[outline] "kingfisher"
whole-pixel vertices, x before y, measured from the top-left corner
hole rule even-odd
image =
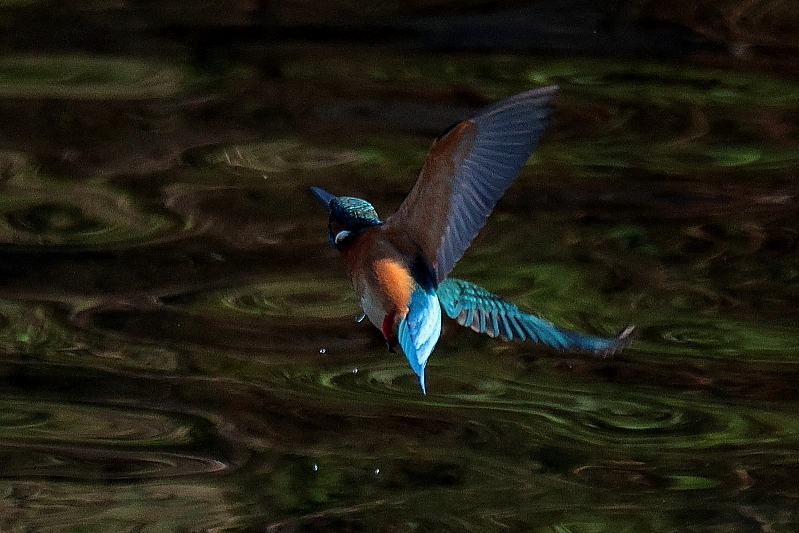
[[[363,312],[359,320],[365,316],[379,329],[391,352],[398,343],[418,379],[422,392],[426,395],[425,366],[441,334],[442,310],[459,324],[504,340],[532,340],[562,351],[581,351],[607,356],[630,343],[633,327],[629,326],[613,337],[590,336],[558,328],[547,320],[526,312],[475,284],[448,276],[535,148],[550,119],[552,101],[556,94],[556,85],[519,93],[486,107],[470,118],[449,129],[434,142],[413,188],[394,214],[382,222],[372,204],[360,198],[336,195],[317,187],[310,187],[311,193],[329,213],[328,240],[341,254],[346,272]]]

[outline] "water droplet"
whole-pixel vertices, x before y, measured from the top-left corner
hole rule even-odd
[[[351,371],[353,374],[357,374],[359,371],[360,370],[356,367],[357,368],[353,368]]]
[[[312,470],[316,472],[319,468],[317,463],[314,463],[312,466]]]
[[[375,475],[378,475],[380,473],[380,469],[375,469],[374,472]]]
[[[327,350],[325,349],[327,348],[320,348],[318,351],[319,354],[325,354]]]

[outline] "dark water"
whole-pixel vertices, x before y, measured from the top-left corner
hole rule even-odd
[[[0,72],[0,532],[187,531],[528,531],[544,533],[659,532],[786,532],[799,530],[799,95],[789,42],[774,53],[778,2],[757,18],[744,5],[691,12],[689,30],[730,48],[662,57],[468,51],[427,52],[288,41],[265,51],[254,46],[261,37],[243,33],[244,44],[194,55],[179,24],[169,45],[147,55],[131,43],[128,53],[90,54],[52,43],[83,39],[82,26],[65,34],[40,32],[48,50],[24,54],[29,33],[8,30]],[[306,192],[309,185],[370,199],[385,217],[403,200],[434,135],[474,108],[517,91],[553,83],[561,86],[554,123],[537,152],[454,272],[566,327],[604,336],[636,323],[640,333],[630,348],[608,360],[555,352],[537,345],[493,341],[449,322],[428,367],[428,395],[424,397],[402,355],[387,353],[376,329],[353,320],[359,311],[325,233],[325,216]],[[23,2],[0,18],[3,27],[26,10],[35,27],[37,9]],[[674,23],[682,7],[674,3],[659,20]],[[89,20],[102,28],[104,10],[94,9]],[[316,19],[298,7],[300,22]],[[794,23],[783,8],[782,29]]]

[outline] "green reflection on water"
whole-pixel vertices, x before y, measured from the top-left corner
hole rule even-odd
[[[713,488],[720,484],[718,481],[698,476],[682,475],[684,476],[672,476],[669,478],[672,483],[670,488],[674,490],[699,490]]]
[[[13,98],[65,98],[102,100],[160,98],[174,95],[184,87],[185,75],[182,68],[164,63],[132,59],[81,55],[41,55],[0,57],[0,97]]]
[[[355,316],[358,308],[347,281],[342,275],[332,278],[318,279],[303,279],[303,277],[275,278],[268,283],[235,287],[205,294],[186,308],[193,311],[209,313],[215,316],[247,316],[313,318],[338,318],[346,315]]]
[[[531,59],[508,56],[402,56],[361,54],[355,65],[350,58],[304,58],[286,64],[284,72],[288,76],[306,78],[338,78],[346,75],[364,83],[371,78],[382,84],[403,82],[426,86],[450,86],[454,83],[468,83],[471,88],[484,90],[493,98],[500,97],[502,91],[513,91],[529,85],[560,85],[565,91],[598,97],[660,104],[678,101],[740,106],[795,106],[799,99],[799,85],[793,81],[760,73],[654,62],[606,59],[602,61],[579,58],[552,59],[544,56]],[[370,66],[381,65],[381,76],[372,77]]]
[[[649,102],[655,104],[678,101],[711,103],[735,106],[778,106],[795,105],[799,99],[799,85],[789,80],[748,72],[651,62],[621,61],[617,62],[611,61],[596,62],[582,59],[569,59],[561,61],[542,61],[526,72],[530,81],[542,84],[568,83],[574,90],[613,98]]]
[[[318,508],[332,501],[340,501],[343,494],[347,490],[342,485],[344,481],[340,465],[332,458],[320,458],[316,459],[293,456],[286,456],[255,471],[256,475],[263,476],[271,503],[283,509],[292,511],[313,509]]]
[[[10,300],[0,300],[0,348],[8,360],[24,360],[50,363],[57,369],[61,364],[67,367],[108,368],[128,368],[167,371],[177,368],[177,355],[174,350],[165,347],[118,342],[112,339],[98,339],[66,325],[49,306]],[[87,307],[91,307],[98,302],[86,302]],[[10,366],[5,371],[12,371]]]
[[[799,348],[799,333],[796,328],[761,322],[740,321],[718,318],[711,319],[699,317],[691,319],[684,316],[674,318],[674,322],[662,324],[653,316],[649,322],[649,330],[660,338],[656,341],[647,334],[641,340],[637,348],[643,352],[680,355],[704,358],[731,358],[751,363],[763,361],[795,363],[799,363],[796,352]]]
[[[189,426],[181,426],[167,416],[152,413],[129,411],[104,407],[69,405],[58,403],[15,401],[0,401],[0,439],[12,440],[17,442],[34,441],[46,442],[50,444],[70,442],[90,444],[151,446],[185,444],[191,441]]]
[[[17,245],[54,245],[96,247],[106,245],[130,245],[164,235],[175,230],[178,222],[165,216],[145,212],[133,195],[113,188],[107,184],[88,181],[77,183],[73,180],[63,180],[33,172],[20,172],[10,181],[0,185],[0,241]]]
[[[411,58],[362,53],[344,60],[305,57],[286,63],[284,73],[291,78],[347,79],[376,90],[403,83],[429,89],[463,84],[491,100],[536,85],[559,84],[561,88],[559,105],[573,113],[583,114],[576,141],[544,143],[530,163],[542,176],[562,173],[564,168],[611,177],[624,169],[680,175],[688,173],[736,170],[773,170],[793,167],[797,162],[796,138],[792,114],[799,104],[799,84],[790,79],[739,71],[652,62],[606,59],[600,62],[584,59],[565,59],[482,56],[416,57]],[[402,145],[394,143],[377,149],[368,148],[371,158],[390,168],[389,161],[402,161]],[[788,127],[778,140],[767,130],[772,123]],[[418,168],[426,146],[422,144],[409,169]],[[383,76],[376,80],[369,75],[370,66],[379,65]],[[380,140],[375,138],[372,143],[380,146]]]
[[[52,532],[75,532],[100,533],[110,531],[203,531],[226,530],[243,526],[238,510],[228,502],[224,489],[200,483],[165,482],[131,485],[108,485],[101,487],[88,486],[82,483],[52,482],[9,481],[2,484],[3,495],[0,499],[0,528],[12,532],[34,529]]]
[[[261,172],[274,173],[295,170],[313,171],[355,163],[361,162],[362,158],[359,153],[349,150],[328,150],[306,146],[298,142],[286,140],[267,143],[240,145],[225,148],[208,156],[208,161],[212,163],[220,163],[234,167],[244,167]]]

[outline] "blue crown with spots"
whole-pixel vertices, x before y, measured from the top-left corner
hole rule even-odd
[[[368,227],[374,225],[381,224],[377,212],[369,202],[359,198],[342,196],[332,200],[330,204],[330,212],[333,217],[343,222],[348,226],[363,226]]]

